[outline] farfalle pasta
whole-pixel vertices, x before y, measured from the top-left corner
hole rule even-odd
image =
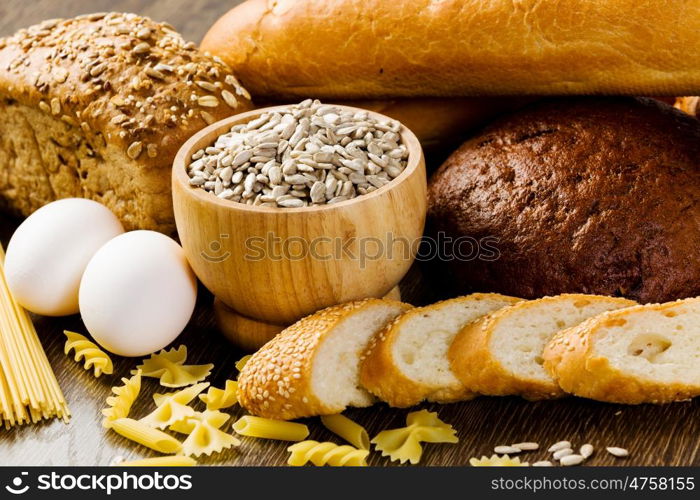
[[[184,365],[187,358],[187,349],[185,345],[181,345],[178,349],[163,350],[158,353],[154,353],[136,368],[141,370],[144,377],[158,378],[162,386],[172,388],[176,388],[183,387],[194,384],[203,380],[209,375],[214,365],[213,364],[195,365]]]
[[[179,391],[167,394],[155,394],[153,397],[157,407],[154,411],[141,419],[142,422],[152,427],[164,429],[175,423],[195,414],[195,410],[187,405],[192,401],[204,390],[209,386],[209,383],[203,382],[183,389]]]
[[[245,355],[235,363],[235,367],[239,372],[243,370],[244,367],[250,359],[251,359],[252,355]]]
[[[307,438],[309,434],[308,427],[304,424],[287,421],[274,420],[260,417],[250,416],[244,416],[232,425],[233,430],[240,435],[258,438],[288,441],[301,441]]]
[[[511,458],[507,455],[501,456],[495,454],[490,457],[482,456],[479,460],[475,457],[470,458],[469,462],[471,466],[529,466],[529,462],[521,462],[519,457]]]
[[[132,441],[159,452],[169,454],[175,454],[184,451],[184,444],[172,436],[162,431],[147,425],[140,421],[129,418],[119,418],[109,422],[109,428],[124,437]]]
[[[232,380],[227,380],[224,389],[220,389],[215,387],[211,387],[206,394],[200,394],[199,399],[205,403],[207,410],[213,411],[228,408],[232,406],[238,402],[237,397],[237,382]]]
[[[286,449],[291,453],[287,463],[292,466],[301,466],[305,465],[309,462],[316,466],[367,466],[366,459],[370,450],[361,450],[349,445],[339,445],[329,442],[320,442],[311,440],[307,440],[295,444]]]
[[[123,467],[174,467],[193,466],[197,465],[196,459],[183,455],[176,455],[174,456],[156,457],[130,461],[124,461],[114,464],[114,466]]]
[[[141,373],[138,369],[136,374],[129,378],[122,378],[123,385],[114,387],[112,389],[113,396],[108,397],[106,400],[108,407],[102,410],[102,414],[104,415],[103,426],[107,428],[110,427],[110,422],[122,418],[128,417],[133,404],[140,392],[141,386]]]
[[[74,349],[74,360],[77,362],[84,360],[84,368],[87,370],[93,369],[94,376],[98,377],[102,374],[112,374],[114,369],[112,359],[93,342],[83,335],[65,329],[64,333],[67,338],[64,347],[64,352],[67,356]]]
[[[408,461],[412,464],[418,464],[422,455],[422,442],[435,443],[458,443],[455,430],[448,424],[443,422],[438,418],[437,413],[423,410],[409,413],[406,420],[407,427],[389,430],[380,432],[371,442],[375,444],[376,449],[382,452],[382,456],[389,456],[392,461],[399,461],[403,463]]]
[[[184,455],[191,456],[210,455],[231,447],[240,445],[240,441],[232,435],[220,430],[230,416],[218,411],[207,411],[203,412],[197,412],[192,416],[187,417],[182,420],[171,425],[170,429],[176,432],[189,435],[182,445],[182,451]]]
[[[369,437],[367,432],[363,427],[342,414],[321,416],[321,422],[327,429],[359,449],[369,449],[370,445]]]

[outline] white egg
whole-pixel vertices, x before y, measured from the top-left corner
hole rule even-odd
[[[50,203],[36,211],[21,224],[12,237],[6,251],[5,272],[10,290],[21,305],[34,313],[50,316],[63,316],[78,313],[78,292],[82,275],[89,261],[101,246],[124,231],[120,221],[109,209],[97,202],[85,199],[69,198]]]
[[[100,249],[90,261],[84,273],[80,287],[80,310],[84,324],[95,340],[105,349],[118,355],[133,357],[146,355],[162,349],[174,340],[186,326],[194,310],[197,293],[197,282],[181,247],[171,238],[152,231],[133,231],[114,238]]]

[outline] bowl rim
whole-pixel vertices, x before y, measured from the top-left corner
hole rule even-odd
[[[213,123],[195,133],[181,146],[176,155],[172,167],[172,180],[182,185],[186,194],[194,197],[204,203],[211,203],[228,209],[259,213],[274,214],[288,214],[305,213],[343,209],[380,197],[403,184],[424,164],[424,154],[419,141],[413,132],[400,122],[399,135],[409,154],[406,166],[401,174],[380,188],[368,194],[358,196],[352,199],[332,204],[324,204],[302,207],[291,208],[271,207],[256,205],[251,205],[219,198],[214,193],[190,185],[186,168],[197,143],[207,136],[223,134],[235,124],[251,121],[263,114],[287,109],[297,103],[293,103],[254,109],[233,115]],[[357,107],[323,102],[345,110],[367,112],[376,119],[398,121],[380,113]]]

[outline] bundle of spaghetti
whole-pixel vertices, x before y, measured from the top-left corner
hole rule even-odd
[[[38,422],[43,419],[58,418],[68,421],[70,414],[67,404],[28,314],[16,301],[10,292],[4,272],[5,251],[0,244],[0,422],[8,429],[12,426]]]

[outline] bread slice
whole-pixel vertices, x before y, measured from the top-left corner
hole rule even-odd
[[[479,293],[444,301],[425,307],[411,309],[397,318],[371,340],[360,366],[360,385],[393,407],[408,407],[419,403],[425,399],[433,402],[446,403],[472,398],[473,394],[452,374],[447,357],[447,351],[454,338],[462,327],[486,314],[522,300],[498,294],[484,294]]]
[[[632,306],[636,303],[627,299],[581,294],[566,294],[519,303],[499,310],[465,327],[455,338],[447,354],[454,374],[470,390],[487,395],[521,395],[528,399],[542,399],[561,396],[563,392],[542,366],[542,353],[545,346],[556,332],[580,323],[588,318],[610,310]]]
[[[546,347],[543,354],[545,368],[566,392],[601,401],[629,404],[650,403],[664,403],[689,399],[700,395],[700,297],[670,303],[643,305],[606,313],[591,319],[575,327],[559,332]]]
[[[347,406],[362,407],[370,406],[374,401],[373,396],[359,386],[359,367],[360,357],[371,337],[379,331],[398,315],[412,307],[408,304],[384,299],[366,299],[328,308],[304,318],[284,330],[253,355],[242,370],[238,380],[238,391],[240,404],[254,415],[281,420],[295,419],[302,417],[341,413]]]

